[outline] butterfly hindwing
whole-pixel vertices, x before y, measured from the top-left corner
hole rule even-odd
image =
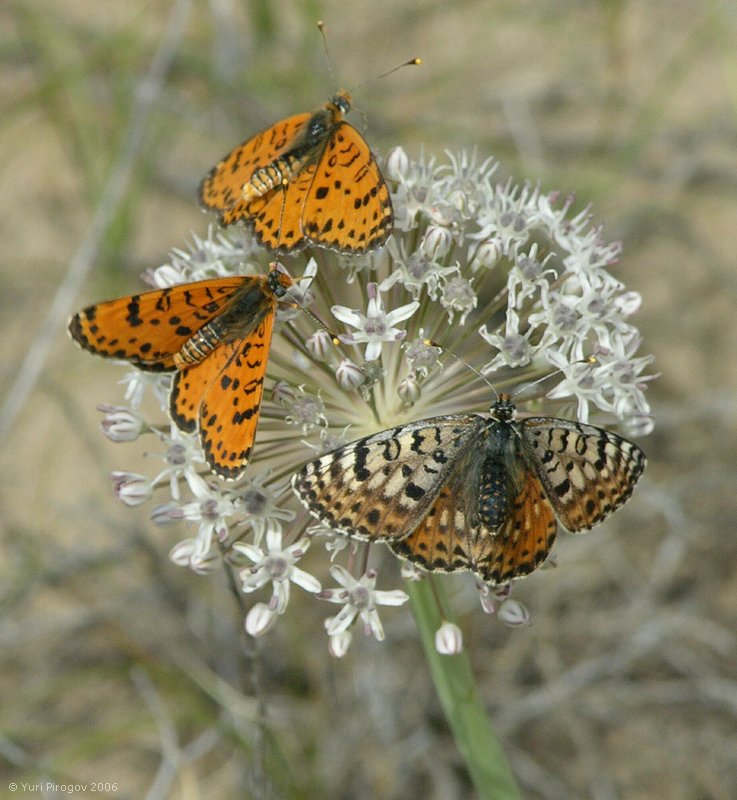
[[[243,283],[243,276],[201,281],[147,292],[91,305],[74,315],[69,322],[69,333],[85,349],[103,357],[127,360],[141,369],[149,371],[167,371],[175,369],[174,356],[195,331],[216,317]]]
[[[378,540],[403,538],[419,524],[452,470],[456,461],[469,446],[477,429],[473,417],[461,415],[424,420],[384,431],[357,441],[308,463],[293,479],[294,490],[311,513],[322,522],[347,535],[362,539]]]
[[[492,461],[490,467],[495,473],[490,481],[485,479],[483,461],[466,456],[456,465],[454,474],[442,489],[423,520],[407,538],[389,544],[395,553],[429,571],[470,571],[489,584],[499,585],[529,573],[545,560],[554,541],[557,526],[553,510],[535,473],[521,462],[504,464]],[[485,512],[484,484],[488,491],[497,491],[498,512]]]
[[[311,165],[303,169],[298,176],[284,187],[255,200],[250,204],[249,211],[253,231],[261,244],[277,253],[286,253],[304,246],[307,242],[302,225],[302,209],[315,172],[315,166]]]
[[[635,444],[613,433],[594,426],[554,418],[536,417],[526,419],[518,424],[527,448],[535,461],[540,479],[560,521],[568,530],[574,532],[588,529],[603,519],[629,498],[646,465],[645,454]]]
[[[245,468],[249,459],[256,432],[275,314],[268,313],[250,335],[232,345],[233,351],[218,374],[216,379],[205,392],[200,409],[200,433],[205,458],[212,469],[223,477],[236,478]]]

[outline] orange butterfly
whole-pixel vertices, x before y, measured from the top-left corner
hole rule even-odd
[[[240,220],[248,221],[261,244],[274,252],[287,253],[312,244],[348,253],[363,253],[384,243],[393,229],[393,212],[389,192],[369,146],[358,131],[343,118],[351,107],[351,96],[346,92],[340,92],[314,113],[297,114],[279,122],[241,144],[212,169],[201,185],[199,198],[205,207],[219,212],[221,224],[227,225]]]
[[[142,370],[156,372],[174,372],[169,404],[171,417],[180,429],[190,434],[199,428],[201,444],[208,464],[221,478],[238,478],[247,465],[255,436],[277,303],[293,283],[289,276],[275,269],[267,275],[235,276],[183,284],[91,305],[73,316],[68,327],[71,336],[84,348],[103,357],[127,360]]]

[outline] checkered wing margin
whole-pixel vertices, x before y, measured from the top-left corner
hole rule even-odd
[[[310,462],[293,477],[293,489],[313,516],[337,531],[363,540],[398,540],[410,534],[424,518],[441,489],[455,469],[459,459],[473,446],[475,438],[485,423],[483,418],[473,415],[458,415],[426,419],[389,429],[357,441]]]

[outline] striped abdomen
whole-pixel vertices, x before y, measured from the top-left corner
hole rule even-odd
[[[191,338],[185,342],[180,351],[174,355],[174,362],[178,369],[200,363],[218,347],[224,340],[223,336],[224,332],[222,322],[217,319],[205,325],[193,334]]]
[[[286,153],[273,161],[269,164],[256,170],[247,183],[243,186],[241,199],[248,202],[263,196],[277,187],[287,185],[304,168],[305,159],[293,153]]]

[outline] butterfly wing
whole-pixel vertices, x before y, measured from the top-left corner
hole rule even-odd
[[[569,531],[576,532],[588,529],[602,520],[629,498],[646,465],[646,458],[642,450],[630,441],[608,431],[593,426],[553,418],[538,417],[525,419],[517,424],[529,459],[533,464],[547,495],[560,521]]]
[[[91,305],[71,317],[68,329],[72,337],[84,348],[103,357],[127,360],[142,370],[153,371],[169,371],[175,368],[173,358],[192,334],[219,314],[232,296],[243,285],[244,277],[230,277],[178,285]]]
[[[211,469],[223,478],[236,479],[247,466],[256,433],[276,309],[276,300],[272,295],[264,294],[262,307],[253,317],[257,320],[252,330],[240,338],[221,344],[199,363],[183,368],[175,375],[170,396],[170,411],[172,418],[181,429],[191,433],[199,428],[201,443],[206,460]]]
[[[237,147],[214,167],[202,182],[200,189],[200,199],[203,207],[219,212],[221,225],[228,225],[241,220],[251,220],[263,207],[262,197],[248,203],[241,198],[244,185],[248,183],[256,170],[271,163],[288,148],[312,114],[302,113],[286,118],[244,142]]]
[[[341,122],[335,128],[320,159],[302,208],[301,226],[304,233],[314,244],[348,253],[361,253],[385,243],[393,227],[393,212],[389,192],[377,163],[367,143],[356,129],[347,122]]]
[[[482,465],[477,452],[472,451],[456,465],[454,474],[440,492],[425,518],[407,538],[388,544],[395,553],[429,571],[470,571],[491,585],[503,584],[529,573],[545,560],[554,542],[557,524],[551,505],[547,502],[542,485],[533,470],[519,463],[510,463],[503,468],[494,483],[498,488],[505,511],[497,526],[491,528],[480,509],[481,497],[478,490]]]
[[[474,437],[483,421],[481,417],[459,415],[427,419],[383,431],[350,444],[310,462],[294,476],[292,483],[294,491],[313,516],[337,531],[363,540],[394,540],[404,538],[420,523],[450,475],[457,460],[472,446]]]
[[[307,243],[301,222],[303,206],[315,174],[315,164],[308,164],[285,187],[281,187],[251,202],[248,211],[254,233],[262,245],[277,253],[288,253],[304,247]]]
[[[275,307],[248,337],[237,344],[232,358],[228,359],[217,380],[205,394],[200,411],[200,429],[201,441],[205,457],[211,469],[223,477],[233,479],[238,477],[248,464],[256,433],[275,315]]]

